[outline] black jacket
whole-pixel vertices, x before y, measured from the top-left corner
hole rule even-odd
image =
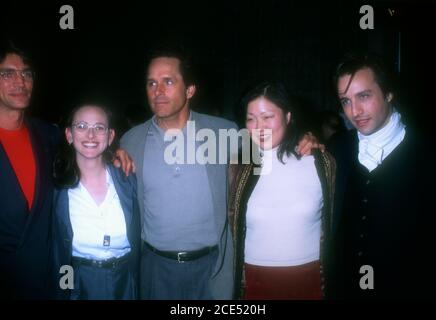
[[[330,255],[332,275],[328,278],[334,280],[329,287],[334,289],[334,296],[342,298],[411,298],[435,296],[434,290],[435,278],[430,266],[435,241],[432,236],[436,226],[434,213],[429,204],[434,188],[434,173],[430,165],[431,157],[427,152],[423,139],[416,136],[407,128],[405,138],[377,168],[370,172],[358,162],[358,138],[355,129],[335,138],[329,149],[337,161],[337,174],[335,198],[335,206],[332,223],[333,229]],[[360,285],[360,281],[364,274],[359,271],[364,264],[373,268],[374,289],[363,290]]]
[[[28,128],[36,164],[36,181],[34,201],[29,212],[26,200],[14,171],[6,153],[0,143],[0,292],[0,297],[16,299],[38,299],[51,297],[47,284],[49,279],[50,233],[51,211],[53,191],[52,174],[52,165],[59,138],[59,130],[54,126],[35,119],[25,119],[25,123]]]

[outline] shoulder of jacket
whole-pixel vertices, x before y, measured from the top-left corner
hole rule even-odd
[[[192,111],[193,113],[193,117],[198,119],[204,121],[208,122],[210,125],[216,128],[229,129],[233,128],[237,129],[237,125],[233,122],[224,118],[205,114]]]
[[[143,136],[143,131],[150,125],[151,121],[151,119],[149,119],[149,120],[130,129],[121,137],[121,141],[125,142],[131,138],[135,137],[139,135]]]

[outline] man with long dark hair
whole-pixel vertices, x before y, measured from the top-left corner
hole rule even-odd
[[[332,270],[336,273],[336,281],[331,284],[332,293],[338,297],[347,298],[401,298],[434,297],[435,275],[428,265],[433,246],[432,234],[436,225],[434,215],[428,205],[433,173],[422,140],[404,120],[404,112],[400,113],[396,107],[395,101],[396,95],[394,75],[381,58],[373,55],[348,55],[338,66],[334,78],[334,84],[344,113],[356,129],[338,136],[330,149],[337,161],[337,180],[335,212],[332,222],[335,236],[332,254],[335,262]]]
[[[0,296],[10,298],[22,298],[29,299],[50,297],[48,289],[49,261],[49,237],[52,194],[51,166],[59,134],[55,126],[25,116],[25,111],[29,105],[32,94],[34,75],[30,62],[25,53],[13,45],[8,43],[1,47],[0,52],[0,183],[1,187],[0,202]]]

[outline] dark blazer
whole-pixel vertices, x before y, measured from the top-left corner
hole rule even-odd
[[[50,246],[49,242],[53,186],[52,181],[52,165],[60,135],[57,127],[35,119],[25,119],[25,123],[29,131],[31,142],[36,164],[36,180],[34,201],[29,211],[26,200],[8,157],[0,142],[0,290],[0,298],[33,299],[50,298],[50,293],[47,287],[48,281]]]
[[[56,270],[54,283],[57,293],[57,298],[64,299],[69,299],[70,289],[62,290],[59,286],[59,281],[63,274],[58,273],[62,265],[72,265],[72,247],[73,233],[72,226],[70,221],[69,208],[68,189],[64,188],[62,189],[55,189],[54,195],[53,214],[53,258],[54,270]],[[138,283],[140,249],[140,218],[136,192],[136,177],[133,173],[126,177],[123,172],[112,165],[108,165],[114,184],[115,188],[121,203],[126,223],[127,236],[131,246],[131,256],[129,262],[129,271],[134,279],[134,284]]]
[[[337,137],[330,149],[337,162],[336,198],[333,219],[334,232],[332,240],[332,267],[334,283],[330,283],[330,288],[336,289],[335,296],[342,298],[399,298],[434,297],[435,277],[432,270],[428,269],[434,245],[435,216],[429,205],[434,188],[434,171],[430,162],[433,158],[426,152],[427,144],[407,127],[406,135],[403,141],[395,148],[377,168],[370,172],[358,162],[358,139],[355,129]],[[362,290],[359,284],[362,276],[359,272],[362,265],[370,265],[374,272],[374,290]]]

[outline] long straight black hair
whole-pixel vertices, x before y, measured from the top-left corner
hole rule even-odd
[[[298,160],[302,157],[295,151],[295,149],[301,136],[301,132],[298,123],[298,117],[297,113],[298,107],[298,102],[292,97],[288,93],[284,84],[279,81],[266,81],[257,85],[245,94],[241,101],[241,107],[244,112],[244,118],[246,115],[249,103],[259,98],[264,98],[271,102],[283,111],[285,117],[289,111],[291,114],[291,119],[286,127],[284,137],[279,146],[277,154],[279,160],[283,163],[284,154],[289,157],[292,153]]]
[[[57,188],[76,188],[79,182],[81,174],[76,159],[76,151],[72,143],[68,143],[65,136],[55,157],[54,166],[54,183]],[[113,129],[113,125],[112,112],[102,104],[90,102],[84,102],[76,105],[70,113],[63,126],[63,134],[66,128],[72,128],[72,126],[75,114],[83,107],[95,107],[104,111],[108,121],[108,130]],[[108,164],[112,162],[114,158],[114,151],[116,147],[116,140],[115,138],[111,145],[108,146],[102,154],[104,163]]]

